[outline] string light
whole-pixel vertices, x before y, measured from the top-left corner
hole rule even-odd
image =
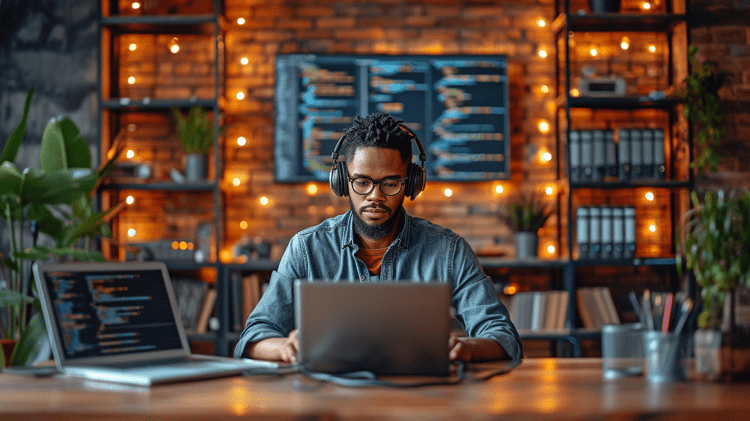
[[[543,19],[539,19],[537,23],[539,27],[545,27],[546,25],[546,21]]]
[[[244,25],[245,23],[245,19],[241,17],[237,19],[237,23],[240,25]]]
[[[494,189],[497,194],[502,194],[504,190],[503,186],[501,184],[497,184]]]
[[[649,2],[645,2],[642,4],[642,8],[645,10],[650,10],[652,6],[651,5]]]
[[[131,43],[129,46],[129,50],[131,51],[135,51],[137,47],[135,43]]]
[[[264,196],[259,199],[259,203],[264,206],[266,206],[270,203],[269,199],[265,196]]]
[[[242,181],[238,178],[234,178],[232,181],[232,185],[236,187],[240,186],[241,182]]]
[[[555,188],[552,186],[549,186],[545,187],[545,194],[548,195],[553,195],[555,191]]]
[[[246,57],[242,57],[240,61],[242,65],[247,65],[249,63],[249,59]]]
[[[132,196],[127,196],[126,200],[125,200],[128,205],[132,205],[134,202],[134,197]]]
[[[626,50],[629,48],[630,44],[630,39],[626,36],[624,37],[623,37],[620,45],[621,49]]]
[[[649,52],[654,53],[656,52],[656,46],[652,44],[653,45],[649,45],[648,50]]]
[[[540,49],[538,52],[539,57],[544,58],[548,57],[547,56],[547,51],[544,49]]]
[[[131,85],[135,83],[136,79],[136,78],[132,76],[128,78],[128,84],[132,84]]]
[[[648,192],[645,194],[645,198],[649,201],[653,201],[655,197],[654,193],[652,192]]]
[[[539,153],[539,160],[543,163],[547,163],[551,161],[552,159],[552,155],[548,150],[544,149],[541,149]]]
[[[247,221],[241,221],[240,224],[240,228],[243,230],[247,229],[248,225]]]
[[[590,50],[590,54],[593,58],[594,57],[598,55],[598,52],[596,48],[591,48]]]
[[[134,237],[136,234],[136,230],[131,228],[130,230],[129,228],[127,233],[129,237]]]
[[[141,6],[140,2],[133,2],[131,6],[132,8],[132,9],[136,10],[140,8]]]
[[[241,136],[240,135],[237,139],[237,142],[238,146],[245,146],[247,142],[247,140],[245,137]]]
[[[570,95],[573,97],[578,97],[580,96],[580,92],[577,88],[573,88],[572,90],[571,88]]]
[[[453,194],[453,193],[452,189],[448,188],[447,187],[444,191],[444,195],[447,197],[451,197]]]
[[[547,121],[543,120],[538,123],[538,128],[541,133],[545,134],[549,133],[550,129],[549,123]]]
[[[132,159],[134,156],[134,151],[131,149],[126,152],[126,156],[128,159]]]
[[[651,224],[650,226],[649,224],[649,231],[653,233],[657,232],[656,231],[656,226],[655,224]]]
[[[180,48],[178,44],[178,39],[177,37],[173,37],[170,42],[169,49],[173,54],[177,54],[175,53],[179,52]]]
[[[542,93],[549,93],[550,91],[549,87],[546,85],[542,85],[540,89]]]
[[[246,95],[242,92],[238,92],[236,95],[236,98],[239,100],[243,100],[245,96]]]
[[[306,190],[309,195],[314,195],[317,193],[318,189],[317,185],[313,183],[309,183],[306,189]]]
[[[551,244],[547,246],[547,253],[550,255],[554,255],[556,251],[556,247],[553,245]]]

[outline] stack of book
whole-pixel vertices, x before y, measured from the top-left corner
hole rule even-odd
[[[636,233],[635,206],[589,206],[576,208],[576,236],[578,248],[578,260],[586,260],[631,259],[635,257],[636,245]]]
[[[621,128],[617,130],[617,140],[613,130],[571,130],[568,147],[570,158],[570,178],[571,182],[604,181],[622,181],[647,179],[656,180],[663,180],[666,176],[666,171],[664,141],[664,129],[648,129],[644,128],[632,129]]]
[[[509,307],[511,319],[516,327],[519,331],[559,331],[565,329],[569,299],[569,293],[566,291],[536,291],[532,292],[521,292],[514,294]]]
[[[593,329],[601,329],[603,325],[612,324],[620,324],[620,319],[613,300],[609,287],[590,287],[588,288],[579,288],[576,290],[577,306],[581,321],[584,328]]]

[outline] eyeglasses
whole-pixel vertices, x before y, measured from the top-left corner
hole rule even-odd
[[[370,194],[373,190],[375,185],[378,185],[382,193],[387,196],[394,196],[400,193],[405,182],[403,180],[395,178],[387,178],[379,180],[374,180],[363,177],[354,178],[348,177],[348,178],[355,193],[362,195]]]

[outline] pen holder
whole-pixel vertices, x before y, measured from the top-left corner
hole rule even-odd
[[[644,355],[646,376],[648,381],[652,383],[657,383],[683,381],[687,378],[688,364],[689,335],[674,332],[646,331],[643,336]]]
[[[611,324],[602,326],[602,341],[603,375],[605,379],[612,379],[631,376],[637,376],[643,374],[643,325],[639,323],[632,323],[628,324]]]

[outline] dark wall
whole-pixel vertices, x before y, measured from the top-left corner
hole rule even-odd
[[[4,146],[8,137],[20,120],[25,96],[30,87],[34,89],[34,96],[27,125],[26,136],[16,161],[20,168],[38,165],[38,150],[44,128],[50,118],[63,114],[69,116],[78,126],[84,137],[92,144],[97,141],[98,123],[96,104],[97,92],[98,33],[97,20],[99,13],[99,2],[95,0],[1,0],[0,5],[0,104],[0,146]],[[99,155],[96,151],[92,151],[95,158]]]

